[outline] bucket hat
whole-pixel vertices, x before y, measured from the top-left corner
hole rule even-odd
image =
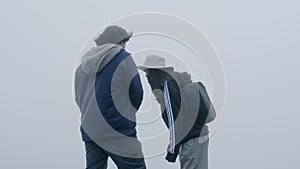
[[[132,35],[134,33],[126,31],[125,29],[117,25],[111,25],[113,26],[109,26],[95,39],[95,43],[99,46],[104,44],[111,43],[116,44],[122,41],[122,40],[129,39]]]
[[[139,66],[137,66],[137,68],[144,71],[144,70],[149,69],[173,69],[173,67],[168,66],[167,67],[165,63],[165,59],[166,58],[155,55],[150,55],[148,56],[147,56],[145,60],[143,65]]]

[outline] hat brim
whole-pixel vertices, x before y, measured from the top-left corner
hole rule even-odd
[[[132,37],[133,33],[132,30],[131,32],[127,32],[127,36],[121,40],[129,39],[128,40]]]
[[[145,71],[147,69],[173,69],[173,67],[169,67],[159,66],[137,66],[138,69],[141,70]]]

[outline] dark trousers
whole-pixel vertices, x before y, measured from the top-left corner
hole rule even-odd
[[[85,142],[86,154],[86,169],[106,169],[107,165],[108,157],[110,157],[114,162],[117,165],[118,169],[146,169],[144,158],[134,158],[124,157],[117,155],[111,153],[105,150],[95,143],[93,142]]]

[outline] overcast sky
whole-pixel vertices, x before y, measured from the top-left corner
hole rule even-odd
[[[216,131],[211,138],[210,147],[210,168],[250,169],[257,168],[268,169],[299,168],[300,137],[299,132],[299,103],[300,87],[299,70],[300,18],[299,2],[295,0],[275,1],[265,0],[240,1],[236,0],[199,2],[168,1],[160,1],[156,0],[145,2],[136,0],[119,2],[113,1],[82,1],[60,0],[45,1],[31,0],[23,1],[22,0],[0,1],[0,17],[1,21],[0,42],[1,50],[0,75],[1,81],[0,94],[0,131],[1,135],[0,148],[0,168],[42,168],[46,169],[61,168],[69,168],[78,169],[85,168],[84,149],[79,130],[79,125],[73,105],[72,92],[72,76],[77,57],[81,49],[89,38],[104,25],[120,17],[139,12],[162,12],[182,17],[197,26],[209,39],[214,45],[218,52],[224,68],[226,83],[226,99],[223,117]],[[146,160],[148,168],[161,169],[178,167],[178,163],[172,165],[165,162],[163,154]],[[147,41],[147,37],[130,41],[127,48],[133,50],[137,42]],[[156,42],[156,47],[166,43]],[[109,168],[114,169],[114,165],[110,163]],[[172,52],[172,47],[167,49]]]

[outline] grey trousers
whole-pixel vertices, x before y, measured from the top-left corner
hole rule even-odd
[[[208,137],[199,137],[191,139],[182,145],[179,152],[180,165],[181,169],[208,169],[208,149],[209,141]]]

